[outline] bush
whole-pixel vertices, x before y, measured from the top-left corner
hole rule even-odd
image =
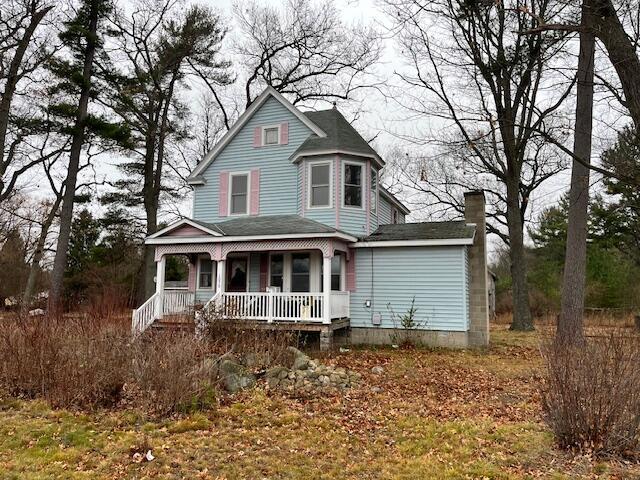
[[[542,392],[544,414],[560,446],[564,448],[593,451],[597,454],[615,454],[628,455],[637,450],[640,431],[640,337],[631,335],[627,332],[620,331],[588,338],[584,346],[570,346],[550,340],[543,345],[542,351],[546,366],[546,372]]]
[[[192,333],[178,332],[164,332],[160,334],[139,337],[135,343],[135,351],[132,376],[133,382],[140,391],[139,402],[149,409],[164,414],[178,411],[182,412],[198,410],[211,407],[215,400],[216,382],[216,362],[211,358],[212,348],[209,342],[196,339]]]
[[[128,374],[130,359],[127,331],[114,324],[102,324],[84,319],[65,319],[60,321],[44,317],[16,318],[3,321],[0,330],[0,384],[12,395],[30,398],[43,397],[55,406],[79,406],[92,408],[111,405],[118,401]]]

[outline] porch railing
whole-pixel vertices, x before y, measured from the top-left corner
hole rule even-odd
[[[219,301],[222,314],[228,317],[232,317],[259,320],[264,320],[268,322],[279,321],[293,321],[324,322],[324,301],[322,293],[300,293],[280,292],[276,293],[254,292],[240,293],[226,292],[221,294]]]
[[[166,290],[161,293],[162,299],[162,309],[159,315],[164,315],[187,314],[192,312],[195,302],[195,293],[187,290]]]
[[[137,309],[133,311],[132,318],[132,334],[136,335],[143,332],[153,323],[156,318],[160,296],[157,292]]]

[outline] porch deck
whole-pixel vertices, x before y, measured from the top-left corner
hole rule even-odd
[[[267,328],[278,328],[301,331],[318,331],[330,337],[332,331],[349,326],[349,291],[333,291],[328,293],[258,292],[218,292],[205,304],[197,303],[194,292],[166,290],[153,295],[139,308],[132,313],[132,331],[134,335],[144,332],[156,321],[162,322],[162,318],[190,315],[195,321],[202,312],[208,312],[215,318],[234,319]]]

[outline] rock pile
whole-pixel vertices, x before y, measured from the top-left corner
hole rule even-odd
[[[339,367],[336,368],[319,364],[317,361],[311,359],[304,353],[293,347],[288,347],[294,356],[294,361],[291,369],[280,366],[273,367],[267,371],[265,375],[267,383],[270,388],[294,389],[335,388],[348,388],[360,379],[360,374]]]

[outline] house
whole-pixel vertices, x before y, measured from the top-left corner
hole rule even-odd
[[[222,314],[266,326],[319,331],[323,349],[331,344],[334,332],[347,332],[352,343],[392,343],[402,323],[401,318],[414,304],[416,321],[409,327],[417,342],[462,347],[487,344],[488,336],[484,195],[480,192],[467,192],[465,220],[448,222],[405,223],[409,209],[378,182],[384,161],[336,109],[303,113],[270,86],[258,97],[208,155],[196,167],[188,180],[194,189],[193,218],[185,218],[148,237],[145,243],[155,246],[157,292],[133,313],[133,330],[139,332],[169,316],[193,310],[194,305],[216,306]],[[179,254],[189,258],[189,280],[186,288],[168,289],[164,282],[166,257]]]

